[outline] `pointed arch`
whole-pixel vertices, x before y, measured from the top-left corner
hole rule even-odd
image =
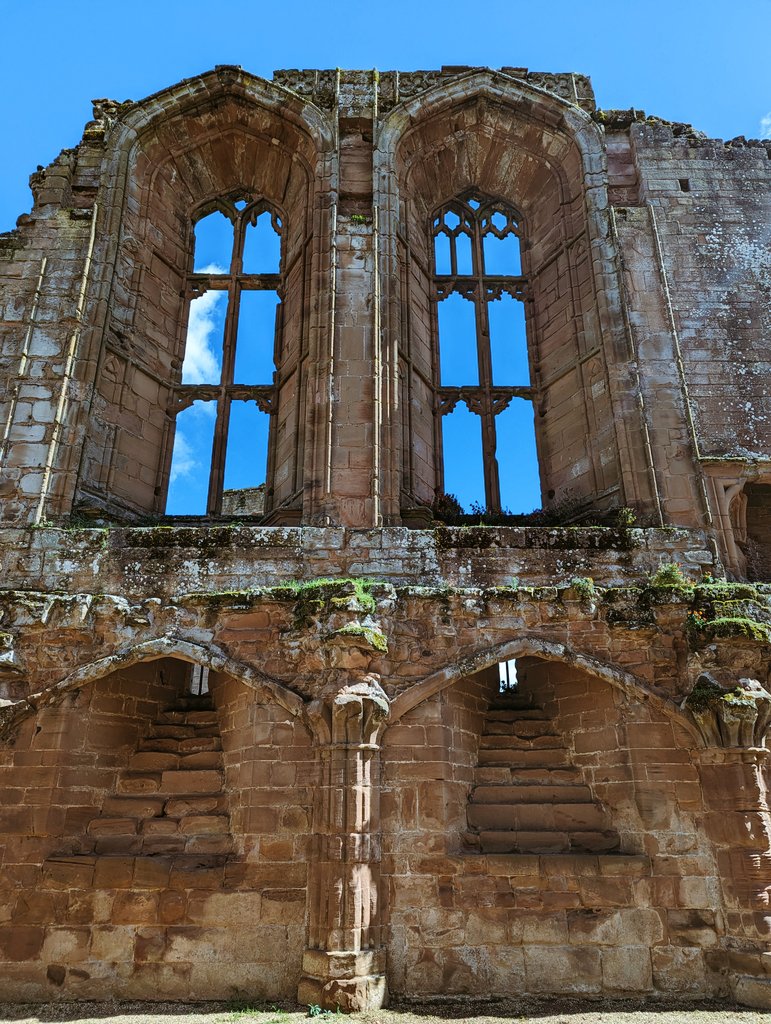
[[[306,704],[301,697],[264,673],[230,657],[218,647],[182,637],[166,634],[136,643],[123,645],[111,654],[79,667],[57,682],[17,702],[4,704],[0,724],[0,736],[5,735],[23,719],[71,692],[77,691],[118,670],[142,663],[171,658],[202,666],[229,675],[249,687],[264,700],[276,703],[294,717],[304,720]]]
[[[92,327],[84,336],[83,362],[94,394],[88,411],[75,427],[85,436],[80,466],[71,466],[62,509],[102,510],[121,520],[163,513],[178,409],[176,395],[187,334],[186,323],[191,297],[186,276],[196,211],[221,199],[247,201],[286,211],[284,298],[277,311],[275,334],[276,373],[263,413],[271,419],[265,513],[284,524],[298,521],[302,513],[304,461],[301,446],[312,414],[305,400],[308,364],[327,329],[328,303],[312,298],[316,290],[331,294],[330,272],[312,239],[329,234],[330,210],[337,183],[337,158],[332,120],[324,111],[281,86],[232,67],[220,67],[120,110],[107,135],[105,166],[96,209],[96,251],[88,295]],[[118,364],[111,381],[103,380],[100,367],[108,360]]]
[[[477,69],[437,85],[393,108],[382,124],[375,155],[377,201],[381,205],[379,251],[383,297],[382,340],[394,381],[403,381],[395,406],[393,434],[384,448],[392,452],[391,489],[403,504],[430,504],[438,487],[437,442],[430,424],[437,402],[430,310],[430,263],[425,225],[431,210],[472,188],[501,199],[522,213],[528,225],[523,251],[524,273],[531,284],[529,297],[537,431],[544,504],[570,497],[586,506],[630,503],[644,507],[651,501],[649,468],[631,441],[641,429],[639,408],[627,397],[632,391],[629,344],[621,314],[619,262],[608,210],[606,159],[601,129],[584,110],[533,84],[496,72]],[[418,463],[411,458],[408,438],[420,437],[430,454]]]
[[[594,677],[602,680],[634,700],[646,703],[684,729],[695,741],[694,746],[703,746],[703,740],[696,726],[680,707],[653,692],[644,681],[623,669],[586,654],[576,651],[564,644],[531,636],[523,636],[480,651],[432,674],[397,695],[391,703],[390,725],[394,723],[420,704],[453,685],[463,678],[499,663],[522,657],[534,657],[575,667]]]

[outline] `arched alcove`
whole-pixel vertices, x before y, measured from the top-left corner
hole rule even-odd
[[[161,640],[82,669],[61,688],[39,698],[42,707],[19,723],[9,755],[7,800],[19,795],[17,818],[4,814],[4,873],[9,886],[5,905],[18,943],[1,969],[11,985],[17,961],[23,958],[23,990],[36,998],[79,997],[230,998],[236,990],[271,999],[293,997],[301,970],[307,885],[307,851],[313,780],[311,739],[291,693],[283,696],[214,651],[181,641],[165,648]]]
[[[527,992],[650,992],[662,957],[667,958],[681,921],[701,918],[699,909],[682,911],[684,903],[700,906],[703,896],[688,893],[694,850],[700,848],[700,884],[717,893],[719,884],[714,855],[700,847],[701,793],[697,770],[689,757],[694,738],[678,708],[667,710],[622,672],[597,664],[604,677],[577,665],[582,656],[514,641],[469,661],[468,668],[425,686],[424,701],[395,703],[396,722],[384,734],[384,843],[391,943],[391,991],[413,997],[444,993],[510,996]],[[500,682],[499,661],[516,661],[516,691],[503,694],[500,687],[514,682],[511,665],[505,685]],[[706,927],[721,927],[711,910],[702,918]]]
[[[239,297],[244,289],[274,288],[278,303],[259,340],[269,354],[255,395],[225,366],[222,380],[211,381],[209,403],[221,404],[213,456],[208,439],[173,471],[208,476],[212,464],[223,474],[228,430],[232,401],[269,417],[266,478],[256,515],[283,521],[299,521],[303,498],[303,445],[307,424],[305,395],[322,306],[311,298],[322,276],[312,241],[323,225],[323,199],[333,176],[332,137],[321,112],[274,85],[245,74],[210,73],[188,87],[179,86],[144,102],[124,116],[110,134],[110,171],[100,192],[94,291],[100,321],[93,332],[85,377],[94,387],[87,423],[82,423],[83,445],[73,503],[83,513],[103,511],[124,519],[165,512],[177,416],[192,405],[182,376],[186,344],[211,355],[222,343],[212,310],[202,318],[195,299],[218,296],[217,268],[194,266],[195,228],[202,216],[221,206],[236,220],[244,206],[258,214],[267,207],[280,220],[281,265],[267,276],[244,278],[240,260],[234,271],[229,330],[236,336]],[[227,514],[232,503],[221,504],[222,480],[204,512]],[[193,410],[206,417],[205,400]],[[233,360],[225,343],[225,363]]]
[[[628,357],[619,302],[616,256],[607,219],[605,160],[600,130],[584,112],[546,92],[489,72],[475,72],[426,93],[391,112],[381,133],[376,160],[381,198],[388,208],[382,222],[383,288],[387,306],[386,329],[402,385],[399,403],[401,422],[393,427],[394,487],[400,490],[402,507],[431,504],[439,489],[437,415],[438,376],[430,220],[436,208],[472,191],[494,198],[520,212],[524,224],[521,272],[527,283],[525,296],[543,505],[570,504],[580,507],[647,502],[647,468],[630,449],[626,435],[639,429],[638,412],[618,385],[619,371]]]

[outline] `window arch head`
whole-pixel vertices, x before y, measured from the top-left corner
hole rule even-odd
[[[483,196],[476,192],[471,192],[448,203],[437,212],[432,221],[434,248],[435,274],[439,276],[487,276],[522,277],[521,242],[522,237],[521,216],[510,206],[501,200]]]
[[[275,406],[275,367],[281,318],[284,221],[281,212],[263,198],[218,198],[200,207],[191,221],[186,331],[180,381],[172,393],[173,443],[169,463],[166,514],[203,515],[261,515],[266,508],[271,414]]]
[[[522,266],[522,219],[505,201],[471,191],[444,204],[431,219],[434,281],[437,439],[442,455],[440,471],[443,492],[455,495],[466,510],[529,512],[540,505],[540,484],[535,438],[533,406],[534,392],[526,320],[528,285]]]
[[[280,274],[283,225],[283,220],[279,211],[265,200],[250,201],[244,197],[228,200],[218,198],[200,207],[192,219],[192,273]]]

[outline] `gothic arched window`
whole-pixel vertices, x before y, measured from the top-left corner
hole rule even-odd
[[[274,406],[275,354],[281,315],[282,287],[282,217],[266,200],[217,200],[202,207],[194,220],[190,270],[187,276],[188,315],[181,378],[173,393],[174,442],[169,465],[166,513],[170,515],[260,515],[264,512],[266,481],[269,477],[269,417]]]
[[[532,382],[526,332],[527,281],[521,270],[521,219],[507,203],[471,192],[444,205],[432,219],[437,377],[437,449],[441,451],[442,491],[455,495],[466,510],[472,505],[492,511],[529,512],[540,505],[540,486],[535,443]]]

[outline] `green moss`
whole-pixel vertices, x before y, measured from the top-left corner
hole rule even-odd
[[[595,586],[593,578],[589,577],[574,577],[570,582],[570,587],[578,596],[581,602],[587,604],[592,602],[597,597],[597,589]]]
[[[233,605],[252,607],[258,600],[291,601],[295,603],[295,617],[297,625],[304,625],[326,608],[333,610],[349,610],[372,614],[376,609],[376,600],[372,592],[375,587],[382,585],[380,581],[352,578],[331,579],[322,578],[309,581],[285,581],[274,586],[245,589],[188,592],[180,596],[180,602],[218,607]]]
[[[752,619],[741,617],[721,617],[705,621],[698,632],[706,639],[719,638],[743,638],[764,643],[771,643],[771,625]]]
[[[662,563],[654,573],[650,576],[650,585],[655,588],[664,587],[688,587],[689,583],[679,564],[674,562]]]
[[[750,707],[754,707],[756,703],[755,695],[738,685],[736,688],[726,693],[722,696],[721,701],[726,704]]]
[[[258,600],[267,595],[267,589],[256,588],[243,590],[204,591],[190,592],[180,595],[179,599],[180,603],[218,607],[236,606],[241,607],[252,607]],[[276,597],[276,593],[271,593],[271,597]],[[281,588],[269,588],[274,591]]]
[[[711,583],[703,582],[694,587],[695,597],[700,601],[708,602],[721,601],[746,600],[763,600],[762,595],[755,585],[744,583],[730,583],[726,581],[716,581]]]
[[[494,586],[485,588],[483,592],[483,598],[487,600],[519,601],[523,595],[533,597],[533,588],[520,587],[519,581],[515,578],[510,584]]]
[[[295,619],[298,626],[307,625],[309,621],[325,611],[326,607],[330,610],[346,610],[370,613],[376,611],[376,600],[372,593],[373,588],[380,582],[359,578],[322,579],[288,584],[295,590]]]
[[[771,642],[771,603],[761,585],[749,583],[734,583],[706,576],[694,589],[693,605],[687,619],[688,633],[693,643],[701,643],[717,638],[732,638],[747,639],[763,643]]]
[[[645,595],[650,604],[675,604],[679,603],[688,604],[693,601],[694,593],[694,588],[689,585],[662,584],[664,585],[651,585],[645,589]]]
[[[388,653],[388,644],[386,636],[378,630],[358,623],[350,623],[335,631],[332,635],[337,636],[360,638],[366,641],[367,646],[382,653]]]
[[[700,712],[712,707],[725,691],[717,684],[705,679],[699,679],[685,701],[686,706],[693,712]]]
[[[13,635],[9,633],[5,632],[0,632],[0,650],[10,650],[13,646]]]
[[[733,600],[731,601],[717,601],[712,603],[712,618],[745,618],[760,621],[771,621],[771,610],[765,602],[761,603],[748,600]]]

